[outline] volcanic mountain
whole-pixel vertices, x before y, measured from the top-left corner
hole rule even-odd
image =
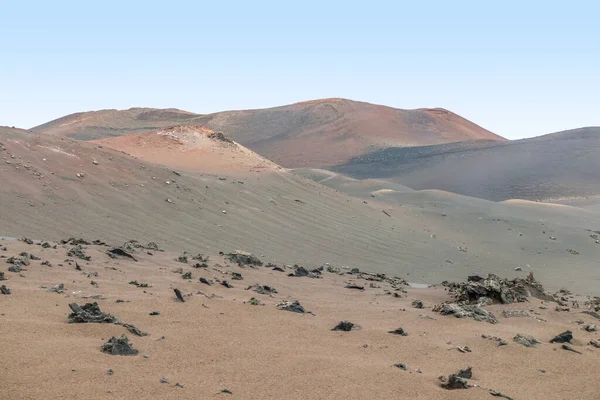
[[[316,167],[337,165],[370,151],[391,146],[414,146],[476,140],[504,140],[503,138],[449,111],[440,108],[405,110],[344,99],[324,99],[265,109],[220,112],[206,115],[200,115],[174,109],[163,110],[135,108],[127,110],[106,110],[73,114],[33,128],[35,132],[66,136],[82,140],[91,140],[142,132],[170,126],[192,124],[223,133],[257,153],[285,167]]]

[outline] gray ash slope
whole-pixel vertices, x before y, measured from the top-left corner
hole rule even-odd
[[[496,201],[511,199],[523,199],[537,201],[551,201],[559,199],[600,195],[600,127],[590,127],[550,134],[534,138],[508,142],[490,141],[478,141],[403,148],[389,148],[372,152],[353,159],[347,164],[329,168],[330,170],[342,173],[358,179],[372,178],[389,180],[417,190],[436,189]]]

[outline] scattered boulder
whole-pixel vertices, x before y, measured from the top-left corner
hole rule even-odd
[[[414,300],[412,303],[412,307],[415,308],[422,309],[424,306],[422,301],[420,300]]]
[[[276,308],[280,310],[288,311],[298,313],[304,313],[306,312],[303,306],[296,300],[292,300],[294,301],[284,301],[276,304]]]
[[[133,348],[131,344],[130,344],[126,335],[122,335],[120,338],[112,337],[102,346],[102,352],[113,355],[138,355],[138,350]]]
[[[149,286],[149,284],[147,283],[140,283],[136,280],[132,281],[130,281],[129,284],[133,285],[140,288],[148,288]]]
[[[148,336],[148,333],[144,332],[143,332],[140,330],[135,326],[131,324],[125,323],[116,323],[125,327],[131,333],[141,337],[146,336]]]
[[[487,322],[494,324],[498,323],[497,318],[490,312],[478,307],[471,305],[462,305],[455,303],[446,303],[435,306],[433,309],[434,312],[438,312],[442,315],[453,315],[458,318],[471,318],[477,321]]]
[[[261,305],[261,304],[260,300],[253,297],[249,300],[248,304],[256,306]]]
[[[176,288],[173,289],[177,299],[181,302],[185,302],[185,300],[180,290]]]
[[[487,334],[482,334],[482,338],[495,341],[497,342],[497,346],[503,346],[508,344],[506,341],[498,337],[494,336],[486,335]]]
[[[192,279],[192,273],[188,271],[188,272],[183,273],[182,275],[182,279],[183,279],[187,280]]]
[[[242,250],[237,250],[231,253],[225,254],[225,258],[231,262],[237,263],[239,265],[262,266],[263,262],[257,257],[248,252],[240,251]]]
[[[401,327],[392,331],[388,331],[388,333],[396,335],[404,336],[408,336],[408,335]]]
[[[348,321],[340,321],[333,329],[332,327],[332,331],[343,331],[348,332],[353,330],[357,330],[359,327],[353,323]]]
[[[554,301],[554,297],[544,290],[543,286],[534,278],[533,273],[530,272],[526,277],[519,277],[512,280],[504,279],[490,273],[486,279],[478,276],[469,276],[467,283],[450,284],[451,291],[453,291],[458,302],[473,304],[478,302],[479,298],[484,297],[489,297],[494,303],[510,304],[521,299],[531,296],[544,300]]]
[[[534,337],[529,335],[525,335],[517,334],[513,339],[513,341],[522,345],[526,347],[535,347],[536,345],[542,343]]]
[[[11,290],[5,285],[1,285],[0,288],[0,293],[4,295],[9,295],[11,294]]]
[[[517,317],[515,318],[528,317],[532,317],[531,313],[526,310],[518,310],[506,309],[502,311],[503,316],[506,318],[512,318]]]
[[[114,258],[119,257],[123,257],[128,258],[136,262],[137,262],[137,260],[132,254],[121,248],[116,247],[108,250],[107,253],[109,257]]]
[[[73,246],[66,254],[70,257],[76,257],[82,259],[86,261],[90,261],[92,257],[85,254],[85,250],[80,244]]]
[[[293,277],[303,277],[316,278],[320,278],[320,271],[316,270],[310,271],[305,268],[301,266],[295,265],[294,268],[294,272],[289,274],[288,276]]]
[[[72,313],[68,316],[68,323],[115,323],[119,322],[117,318],[109,314],[106,314],[101,311],[98,304],[95,302],[93,303],[87,303],[81,307],[75,303],[68,304],[71,309]]]
[[[63,283],[60,283],[56,285],[46,289],[47,292],[52,292],[59,293],[59,294],[64,292],[65,288]]]
[[[67,244],[75,246],[76,245],[90,245],[91,243],[81,238],[76,238],[70,237],[69,239],[63,240],[60,241],[61,244]]]
[[[235,280],[243,280],[243,276],[239,273],[235,272],[232,272],[232,278],[230,279]]]
[[[457,389],[467,389],[470,387],[466,379],[461,377],[456,374],[452,374],[448,376],[448,377],[445,381],[441,386],[446,389],[450,390]]]
[[[364,286],[353,284],[348,284],[344,287],[350,289],[354,289],[362,291],[364,291]]]
[[[561,333],[550,340],[550,343],[571,343],[573,338],[572,332],[568,330],[566,331]]]
[[[582,328],[586,331],[589,332],[593,332],[597,331],[597,328],[595,324],[587,324]]]
[[[564,343],[561,347],[562,349],[576,353],[582,355],[580,354],[584,354],[583,353],[565,344]]]
[[[251,290],[257,292],[258,294],[269,295],[276,293],[277,293],[277,290],[273,287],[265,285],[262,285],[256,284],[246,288],[246,290]]]
[[[27,244],[32,245],[34,243],[33,240],[26,237],[22,237],[18,239],[20,240],[18,241],[21,241]]]
[[[233,286],[227,281],[225,280],[221,282],[221,285],[227,288],[233,288]]]
[[[199,282],[200,282],[207,285],[211,286],[212,285],[212,281],[209,280],[205,278],[201,277],[199,278]]]

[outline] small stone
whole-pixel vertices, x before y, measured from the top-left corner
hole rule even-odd
[[[99,162],[95,160],[93,162],[94,165],[99,165]]]
[[[160,383],[165,384],[169,383],[168,382],[168,379],[165,378],[161,378],[160,381]]]
[[[158,311],[153,311],[148,314],[151,316],[156,316],[160,315],[160,312]]]
[[[1,285],[3,286],[0,286],[0,293],[4,295],[9,295],[11,294],[11,290],[5,285]]]
[[[112,376],[114,373],[112,369],[108,369],[110,370],[107,370],[105,374],[108,376]]]
[[[393,365],[398,368],[406,371],[407,370],[407,366],[403,363],[397,363]]]
[[[221,393],[229,394],[233,394],[233,392],[228,389],[223,389],[222,388]]]
[[[596,325],[592,324],[586,324],[583,329],[587,331],[588,332],[593,332],[597,331],[597,329]]]

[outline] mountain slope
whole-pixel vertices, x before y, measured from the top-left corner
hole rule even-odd
[[[343,99],[323,99],[267,109],[222,112],[206,115],[198,115],[178,110],[133,109],[122,111],[108,110],[70,115],[34,128],[36,132],[61,135],[83,140],[98,139],[176,125],[193,124],[224,133],[234,140],[267,158],[285,167],[322,166],[336,165],[371,150],[391,146],[410,146],[474,140],[500,140],[504,139],[449,111],[440,109],[401,110],[383,106]]]
[[[144,242],[153,241],[166,250],[213,253],[241,249],[263,256],[265,262],[299,264],[311,269],[327,263],[399,275],[413,282],[435,283],[444,280],[458,280],[469,274],[493,272],[505,276],[520,275],[513,268],[529,264],[533,272],[551,288],[559,289],[569,271],[570,287],[583,293],[592,293],[600,276],[596,266],[600,248],[590,236],[589,230],[600,230],[600,216],[567,207],[556,210],[540,209],[493,202],[433,191],[413,192],[399,186],[371,182],[368,186],[331,179],[326,182],[360,195],[361,191],[372,190],[375,197],[352,197],[284,170],[264,170],[260,173],[241,171],[216,175],[168,168],[141,160],[97,144],[15,130],[6,130],[0,140],[0,236],[55,240],[72,237],[103,240],[115,246],[133,238]],[[579,254],[574,256],[566,249],[575,249]],[[385,200],[390,195],[396,203]]]
[[[407,148],[390,148],[369,153],[355,158],[348,163],[331,169],[357,178],[375,178],[391,180],[414,189],[439,189],[470,196],[497,201],[515,198],[544,201],[600,194],[600,128],[584,128],[576,130],[561,132],[529,139],[508,142],[486,141]]]

